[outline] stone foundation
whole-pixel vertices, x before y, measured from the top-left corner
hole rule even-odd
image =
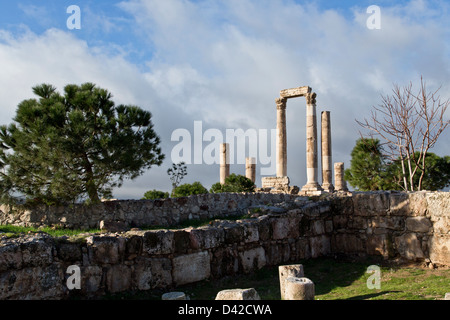
[[[450,194],[446,192],[420,193],[369,192],[365,193],[354,193],[350,196],[334,196],[318,201],[312,201],[305,197],[293,198],[287,195],[270,195],[287,200],[276,205],[265,204],[250,208],[249,195],[244,195],[228,208],[228,212],[234,212],[237,207],[245,207],[253,213],[253,218],[236,221],[215,221],[204,227],[175,230],[162,229],[149,231],[137,230],[120,233],[106,233],[74,238],[63,237],[53,238],[45,234],[36,234],[13,238],[0,239],[0,299],[66,299],[72,296],[93,297],[119,292],[174,288],[180,285],[208,279],[216,279],[229,275],[252,272],[263,267],[293,263],[305,259],[337,255],[368,257],[377,256],[383,259],[401,259],[450,266]],[[67,273],[68,267],[73,265],[80,267],[81,289],[68,289],[67,282],[71,274]]]

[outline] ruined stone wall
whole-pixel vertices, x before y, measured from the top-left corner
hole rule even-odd
[[[375,192],[371,193],[355,193],[350,196],[333,197],[319,201],[311,201],[303,197],[273,206],[261,206],[252,209],[253,218],[235,221],[215,221],[204,227],[175,230],[137,230],[120,233],[89,235],[84,238],[53,238],[45,234],[30,235],[0,241],[0,299],[61,299],[75,295],[92,296],[136,290],[148,290],[158,288],[169,288],[206,279],[212,279],[240,273],[248,273],[266,266],[273,266],[321,256],[340,255],[378,256],[385,259],[400,258],[439,264],[450,265],[450,193],[405,193]],[[69,275],[65,272],[70,265],[80,266],[81,275],[81,289],[69,290],[65,284]]]
[[[123,221],[130,227],[157,226],[169,227],[191,219],[203,219],[242,214],[247,208],[257,205],[294,201],[297,196],[285,194],[257,193],[224,193],[222,194],[204,194],[187,197],[173,198],[154,200],[130,200],[108,201],[93,205],[76,204],[69,206],[50,207],[46,206],[38,206],[31,209],[17,208],[12,208],[4,205],[0,206],[0,225],[10,224],[14,225],[35,227],[44,226],[56,226],[65,228],[84,229],[99,228],[100,221]]]

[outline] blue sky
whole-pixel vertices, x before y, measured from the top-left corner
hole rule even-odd
[[[282,89],[308,85],[318,94],[317,111],[331,111],[333,138],[333,162],[344,161],[347,168],[350,164],[350,153],[360,129],[354,120],[370,116],[371,107],[380,103],[380,95],[390,93],[393,84],[406,85],[411,81],[416,85],[422,74],[431,88],[441,87],[441,97],[450,98],[450,4],[444,0],[374,1],[217,0],[213,1],[173,0],[128,0],[120,1],[92,0],[8,1],[0,0],[0,59],[3,69],[0,75],[0,123],[10,123],[19,102],[32,96],[31,87],[44,81],[60,88],[69,83],[93,82],[113,93],[116,103],[135,104],[152,112],[156,130],[161,137],[166,160],[162,167],[154,168],[136,180],[127,182],[114,193],[117,198],[139,198],[148,189],[170,190],[170,182],[165,170],[171,165],[171,152],[178,143],[170,138],[176,129],[186,129],[194,136],[194,121],[202,121],[203,130],[216,129],[224,134],[227,129],[273,129],[276,125],[275,99]],[[293,185],[303,186],[306,178],[305,153],[305,102],[299,98],[288,102],[288,174]],[[188,165],[188,175],[183,182],[201,181],[208,188],[220,178],[218,165]],[[81,30],[69,30],[65,24],[70,16],[66,11],[70,5],[78,5],[81,11]],[[370,15],[366,11],[372,4],[381,8],[381,30],[370,30],[365,23]],[[445,134],[432,151],[440,155],[450,154],[450,129]],[[243,173],[243,165],[233,165],[232,172]],[[257,174],[257,184],[260,185],[261,174]]]

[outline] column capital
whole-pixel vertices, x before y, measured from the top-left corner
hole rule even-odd
[[[282,97],[280,98],[278,98],[275,100],[276,102],[277,109],[286,109],[286,105],[287,99]]]
[[[305,95],[307,103],[308,104],[314,104],[315,106],[316,102],[316,93],[314,92],[310,93],[308,93]]]

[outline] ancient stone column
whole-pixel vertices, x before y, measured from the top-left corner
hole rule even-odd
[[[229,144],[227,143],[222,143],[220,146],[220,183],[223,184],[225,183],[225,179],[230,175],[230,167],[229,148]]]
[[[296,277],[288,277],[285,281],[285,291],[284,300],[314,300],[315,292],[315,287],[313,282],[309,279],[304,277],[300,278]]]
[[[318,166],[317,143],[317,137],[316,104],[316,93],[306,93],[307,107],[307,118],[306,122],[307,128],[306,132],[307,138],[306,144],[307,160],[307,184],[303,186],[302,191],[309,193],[313,193],[322,190],[318,182]]]
[[[330,111],[323,111],[321,114],[321,148],[322,170],[322,190],[329,192],[334,192],[334,187],[332,183],[332,157],[331,136],[331,132]]]
[[[247,157],[246,160],[246,177],[252,181],[254,183],[255,183],[256,177],[256,159],[252,157]]]
[[[290,277],[293,277],[300,278],[304,277],[304,272],[303,265],[299,264],[296,264],[292,265],[285,265],[279,266],[279,278],[281,299],[286,301],[285,296],[285,291],[286,279]]]
[[[344,178],[344,163],[342,162],[338,162],[334,164],[335,178],[335,191],[348,191],[348,190],[345,179]]]
[[[286,121],[286,104],[287,98],[276,98],[277,112],[277,144],[276,151],[277,161],[276,163],[277,177],[283,177],[287,176],[287,144]]]

